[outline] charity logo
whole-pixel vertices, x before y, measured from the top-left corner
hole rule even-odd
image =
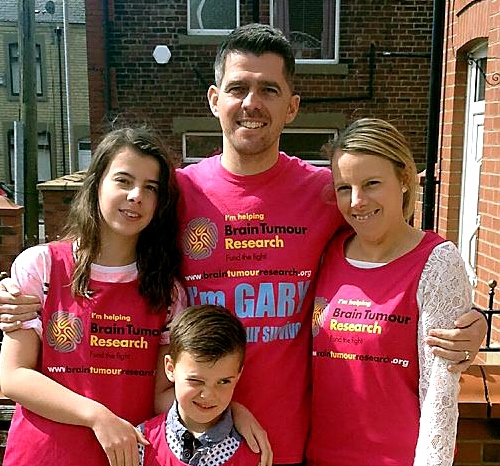
[[[312,334],[315,338],[319,333],[321,327],[324,323],[327,311],[327,302],[325,298],[320,297],[316,297],[314,304],[312,326]]]
[[[210,219],[203,217],[202,217],[191,220],[188,224],[184,233],[182,244],[184,252],[189,258],[197,260],[204,259],[211,255],[216,246],[218,238],[218,231],[216,226]]]
[[[57,351],[65,353],[71,352],[75,350],[77,346],[81,343],[83,335],[83,323],[81,319],[75,315],[65,310],[61,310],[53,313],[48,323],[46,331],[46,338],[49,345]]]

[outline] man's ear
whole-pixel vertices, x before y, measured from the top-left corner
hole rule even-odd
[[[168,355],[165,355],[165,372],[167,377],[170,382],[174,383],[175,381],[174,375],[175,365],[170,355],[166,354]]]
[[[288,124],[292,122],[294,120],[298,113],[300,104],[300,96],[297,94],[293,94],[291,97],[288,108],[285,123]]]
[[[208,102],[211,110],[213,114],[217,119],[218,117],[218,111],[217,106],[219,94],[219,88],[214,85],[211,85],[208,90],[207,93]]]

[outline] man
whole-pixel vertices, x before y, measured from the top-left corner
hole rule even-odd
[[[239,28],[229,35],[219,49],[215,63],[215,85],[208,90],[208,99],[212,113],[219,119],[223,133],[223,152],[177,172],[182,195],[179,210],[184,258],[181,270],[191,305],[210,303],[224,306],[234,311],[246,327],[248,344],[244,370],[233,399],[248,407],[268,433],[276,464],[302,464],[309,419],[310,342],[314,284],[322,251],[333,234],[345,225],[337,208],[329,169],[315,167],[279,152],[279,138],[285,124],[292,122],[298,112],[300,99],[293,88],[295,62],[290,44],[280,31],[267,25],[251,24]],[[477,312],[471,312],[458,323],[458,327],[472,326],[467,330],[439,330],[430,343],[443,346],[439,354],[455,362],[463,360],[465,354],[474,356],[485,333],[485,322]],[[25,311],[23,318],[29,314],[29,308],[21,306],[12,308],[5,304],[0,309],[2,322],[21,319],[9,314]],[[467,360],[453,368],[460,371],[471,363]],[[0,304],[13,299],[0,293]]]

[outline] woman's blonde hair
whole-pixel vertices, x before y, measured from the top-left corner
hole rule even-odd
[[[370,118],[363,118],[353,122],[334,139],[325,144],[322,148],[322,152],[327,155],[331,162],[337,153],[347,153],[361,155],[373,155],[387,159],[393,164],[396,174],[408,189],[403,194],[403,214],[405,219],[409,220],[413,214],[414,210],[416,195],[417,169],[407,139],[393,125],[382,119]]]

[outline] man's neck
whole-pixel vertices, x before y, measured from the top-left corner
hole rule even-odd
[[[276,164],[279,156],[279,151],[274,154],[266,154],[261,156],[257,155],[242,156],[237,154],[226,154],[224,151],[221,157],[221,165],[228,171],[234,174],[246,176],[259,174],[265,172]]]

